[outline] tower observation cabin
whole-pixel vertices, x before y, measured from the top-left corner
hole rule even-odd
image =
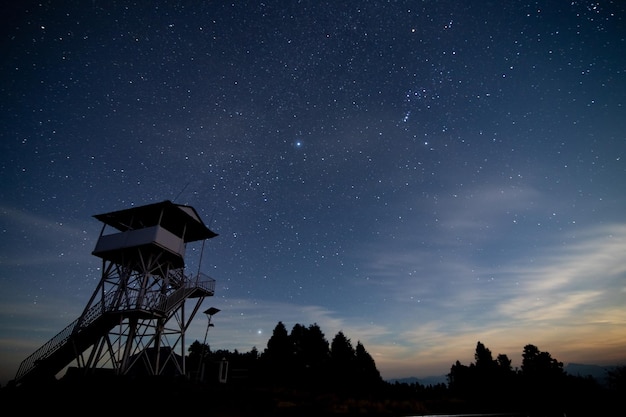
[[[104,224],[92,254],[102,260],[102,272],[100,280],[81,316],[29,357],[23,361],[14,380],[16,384],[50,379],[74,361],[73,372],[88,374],[104,369],[117,375],[187,375],[185,363],[185,333],[205,298],[214,295],[215,280],[200,272],[188,274],[185,269],[185,253],[188,242],[204,241],[218,236],[204,224],[193,207],[166,201],[93,216]]]

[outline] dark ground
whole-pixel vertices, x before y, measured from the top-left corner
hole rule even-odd
[[[337,393],[320,387],[310,390],[239,384],[201,384],[186,380],[176,380],[153,377],[127,379],[116,377],[52,381],[38,386],[3,387],[0,391],[0,403],[6,411],[28,415],[59,413],[65,416],[103,415],[117,413],[123,415],[137,414],[143,416],[187,413],[191,415],[223,417],[251,417],[388,416],[395,417],[440,414],[478,414],[482,411],[473,407],[471,403],[450,397],[426,400],[393,395],[389,392],[351,393]],[[489,410],[489,416],[564,417],[562,412],[547,412],[539,408],[521,413],[510,410]],[[611,410],[615,411],[611,404],[594,403],[567,414],[584,416],[611,415]]]

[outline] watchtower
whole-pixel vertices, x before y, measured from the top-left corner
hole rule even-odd
[[[137,374],[146,375],[186,375],[185,358],[185,333],[205,297],[214,295],[215,280],[201,273],[189,275],[185,273],[185,252],[187,243],[206,240],[218,236],[204,224],[194,208],[166,201],[93,216],[104,224],[92,255],[102,258],[102,274],[98,285],[79,318],[21,364],[15,382],[52,377],[75,359],[77,368],[87,374],[100,368],[109,369],[119,375]],[[187,300],[193,301],[189,307]]]

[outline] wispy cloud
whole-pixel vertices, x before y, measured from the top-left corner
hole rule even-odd
[[[569,233],[555,234],[544,246],[527,249],[523,258],[494,266],[474,262],[471,256],[460,256],[438,263],[437,252],[423,247],[370,251],[369,272],[385,283],[376,283],[376,290],[396,301],[392,306],[380,305],[387,319],[386,324],[392,343],[375,344],[369,347],[381,353],[378,359],[382,369],[391,369],[399,358],[412,357],[415,372],[432,361],[438,362],[443,350],[449,358],[453,351],[461,358],[471,356],[477,340],[502,348],[499,353],[517,354],[526,343],[543,344],[542,349],[553,348],[556,359],[579,360],[582,353],[593,345],[606,345],[605,355],[618,357],[609,346],[624,346],[626,336],[619,334],[626,321],[626,313],[623,309],[623,297],[626,292],[626,266],[622,259],[626,249],[626,224],[611,224],[579,230],[574,240]],[[437,281],[429,280],[428,276],[437,277]],[[603,327],[603,333],[597,332],[599,326]]]
[[[84,222],[73,219],[66,222],[55,220],[42,216],[36,215],[30,212],[7,206],[0,206],[0,222],[11,226],[4,229],[13,233],[4,237],[11,240],[13,244],[5,247],[5,251],[0,257],[2,266],[39,265],[55,263],[67,263],[67,258],[77,262],[91,260],[90,252],[97,238],[94,234],[97,229],[97,223],[90,225]]]

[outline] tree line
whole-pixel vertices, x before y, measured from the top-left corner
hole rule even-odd
[[[308,389],[324,388],[342,391],[370,391],[381,387],[384,382],[371,356],[359,340],[355,345],[342,331],[338,332],[329,343],[318,324],[309,325],[295,324],[290,333],[281,320],[275,327],[264,351],[260,352],[254,347],[247,353],[232,352],[225,350],[210,351],[210,347],[196,341],[189,346],[188,369],[201,369],[200,361],[204,361],[206,366],[214,372],[205,373],[205,378],[210,378],[209,382],[215,378],[215,368],[220,362],[228,361],[229,373],[236,379],[243,380],[248,384],[258,383],[267,386],[287,386]]]
[[[497,412],[507,410],[542,413],[561,413],[568,409],[568,415],[575,415],[582,410],[596,411],[626,393],[626,367],[618,367],[608,373],[608,386],[590,377],[571,376],[565,372],[562,363],[530,343],[523,347],[521,368],[513,368],[511,359],[505,354],[494,355],[482,342],[477,342],[473,362],[468,365],[455,361],[447,375],[447,384],[439,384],[435,386],[383,381],[372,357],[359,340],[355,344],[340,330],[329,343],[319,325],[295,324],[289,333],[282,320],[276,325],[265,349],[261,353],[254,347],[247,353],[224,350],[211,351],[208,346],[197,341],[189,346],[188,366],[191,370],[204,364],[211,370],[204,375],[204,382],[215,381],[218,363],[228,362],[230,383],[250,386],[281,387],[319,392],[323,391],[383,400],[410,401],[421,403],[424,411],[467,412]]]
[[[553,358],[549,352],[541,351],[536,345],[528,344],[523,347],[521,367],[514,369],[508,356],[504,354],[498,354],[495,359],[489,349],[479,341],[476,346],[474,362],[466,366],[457,361],[451,368],[448,378],[448,390],[450,395],[463,399],[466,403],[484,409],[487,404],[493,409],[511,408],[528,410],[536,412],[559,413],[564,410],[577,411],[590,406],[599,407],[609,402],[617,391],[613,389],[608,389],[593,378],[570,375],[564,371],[563,363]],[[618,374],[612,372],[610,381],[617,382],[619,378]]]

